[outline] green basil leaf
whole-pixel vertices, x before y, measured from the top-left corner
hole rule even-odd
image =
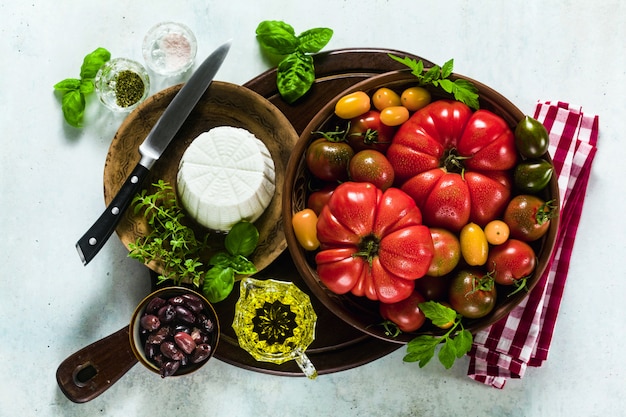
[[[225,299],[232,291],[234,284],[234,271],[230,268],[225,268],[213,267],[205,274],[202,291],[206,298],[212,303],[216,303]]]
[[[218,252],[211,257],[209,261],[209,265],[215,266],[221,268],[226,268],[230,266],[232,262],[232,260],[231,262],[232,256],[225,252]]]
[[[105,63],[110,60],[111,56],[110,52],[104,48],[99,47],[92,52],[85,56],[80,72],[80,76],[82,79],[89,78],[94,78],[100,68]]]
[[[70,91],[79,89],[81,84],[81,80],[80,79],[72,78],[68,78],[66,79],[61,81],[55,84],[53,88],[58,91]]]
[[[255,265],[245,257],[241,255],[235,255],[231,259],[230,267],[234,270],[236,274],[245,275],[250,275],[256,273],[257,269]]]
[[[257,228],[252,223],[245,221],[241,221],[233,226],[225,238],[225,249],[232,255],[240,255],[247,256],[254,252],[259,240],[259,233]]]
[[[309,55],[297,53],[286,56],[279,64],[277,74],[277,84],[279,92],[285,101],[291,104],[304,95],[310,88],[315,80],[315,72],[313,58]]]
[[[68,124],[75,127],[81,127],[85,109],[85,100],[84,95],[77,90],[73,90],[65,92],[62,98],[62,109],[64,117]]]
[[[299,42],[299,51],[303,53],[317,53],[328,44],[333,35],[333,30],[326,28],[313,28],[302,33],[298,36]]]
[[[256,36],[262,48],[269,53],[277,55],[287,55],[296,51],[301,41],[296,36],[293,27],[286,23],[281,21],[263,21],[258,26],[256,30]]]
[[[94,84],[92,79],[83,79],[85,80],[81,80],[79,88],[80,92],[85,95],[92,93],[95,89]]]

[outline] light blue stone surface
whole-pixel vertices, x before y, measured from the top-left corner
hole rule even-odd
[[[496,0],[474,1],[324,0],[308,1],[248,0],[20,1],[0,0],[0,143],[0,257],[2,288],[0,295],[0,415],[5,416],[292,416],[527,416],[617,416],[625,414],[626,338],[625,220],[626,136],[626,3],[619,0],[583,1]],[[411,52],[438,63],[455,59],[455,71],[483,82],[501,92],[525,112],[531,113],[537,100],[560,100],[582,105],[586,112],[600,115],[600,139],[561,309],[548,361],[540,368],[529,369],[523,379],[510,381],[503,390],[486,387],[467,378],[467,357],[447,372],[435,361],[423,369],[402,362],[404,349],[362,367],[310,380],[275,376],[246,371],[216,360],[192,377],[161,380],[138,365],[101,396],[85,404],[73,404],[60,392],[55,379],[56,368],[68,355],[124,326],[134,307],[149,290],[144,268],[130,258],[115,235],[88,266],[81,265],[73,245],[103,209],[102,175],[109,144],[122,120],[90,97],[86,127],[78,131],[63,123],[59,101],[51,87],[59,80],[76,76],[84,55],[101,45],[114,54],[142,61],[141,45],[144,34],[158,21],[173,20],[187,24],[196,34],[200,58],[231,37],[234,45],[216,79],[242,84],[270,68],[261,56],[254,32],[258,23],[266,19],[285,20],[299,32],[317,26],[331,27],[336,32],[327,48],[381,47]],[[164,80],[154,80],[153,93],[169,85]]]

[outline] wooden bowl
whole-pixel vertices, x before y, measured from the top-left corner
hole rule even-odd
[[[353,326],[370,335],[395,343],[406,343],[419,334],[438,334],[442,331],[429,325],[424,326],[415,333],[404,333],[397,337],[391,337],[385,334],[385,329],[378,324],[384,321],[379,313],[378,302],[368,300],[364,297],[356,297],[350,294],[338,295],[328,290],[318,277],[314,260],[315,253],[305,251],[298,243],[291,225],[292,215],[305,207],[308,194],[309,175],[304,158],[305,151],[313,138],[311,131],[331,131],[335,129],[337,119],[334,113],[334,107],[339,98],[349,93],[361,90],[371,94],[378,88],[383,86],[399,91],[411,85],[416,85],[416,78],[407,70],[400,70],[386,73],[373,77],[355,85],[338,95],[319,111],[304,130],[294,149],[288,164],[283,197],[283,217],[285,224],[285,232],[289,250],[299,272],[316,297],[330,310],[340,318]],[[490,314],[480,319],[466,320],[464,327],[474,333],[501,319],[523,300],[539,281],[551,258],[557,235],[559,220],[558,214],[552,221],[547,234],[541,239],[531,244],[538,255],[537,264],[534,272],[527,282],[529,292],[523,291],[510,295],[515,288],[499,286],[497,304]],[[460,78],[470,81],[478,88],[481,108],[490,110],[503,118],[513,130],[524,114],[507,99],[486,85],[458,74],[453,74],[452,79]],[[560,200],[556,175],[554,175],[549,185],[539,196],[547,201],[551,199]],[[440,89],[429,88],[433,99],[452,98]],[[550,156],[546,154],[545,158],[552,163]]]
[[[214,81],[189,116],[161,158],[156,162],[144,184],[144,189],[153,190],[152,184],[162,179],[176,189],[176,178],[180,159],[192,140],[200,134],[214,127],[223,125],[244,128],[251,132],[264,143],[270,152],[275,165],[276,190],[273,198],[266,210],[255,223],[260,235],[259,243],[254,253],[249,258],[260,272],[281,254],[287,246],[283,228],[281,207],[286,166],[292,149],[298,139],[298,135],[292,125],[279,109],[262,96],[245,87],[225,82]],[[139,159],[138,148],[182,85],[177,85],[161,91],[150,97],[125,119],[111,143],[104,170],[104,190],[105,204],[109,204]],[[134,214],[131,206],[124,214],[116,230],[121,241],[126,247],[148,234],[148,223],[141,213]],[[222,246],[224,234],[212,232],[186,217],[199,240],[209,232],[209,244],[218,250]],[[146,266],[161,274],[164,268],[157,262],[151,262]],[[201,259],[205,265],[212,254],[210,250]]]

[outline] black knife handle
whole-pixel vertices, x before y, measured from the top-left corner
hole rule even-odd
[[[80,238],[76,244],[76,248],[84,265],[90,262],[104,245],[115,229],[123,214],[130,204],[135,195],[138,193],[142,183],[147,176],[149,169],[138,163],[106,209],[89,230]]]

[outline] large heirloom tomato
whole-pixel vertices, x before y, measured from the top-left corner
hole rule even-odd
[[[423,277],[428,270],[434,253],[433,243],[429,229],[421,224],[422,214],[412,198],[398,188],[389,188],[384,192],[370,183],[345,182],[337,187],[320,214],[317,225],[317,236],[321,245],[315,259],[320,280],[333,292],[339,294],[350,293],[387,303],[398,302],[410,296],[414,289],[414,280]]]
[[[394,169],[397,185],[414,198],[425,216],[424,221],[432,227],[441,227],[457,231],[471,220],[482,227],[502,213],[511,196],[510,170],[517,164],[518,156],[513,133],[502,118],[487,110],[472,111],[469,107],[458,101],[438,100],[417,111],[410,119],[399,128],[387,152],[387,157]]]

